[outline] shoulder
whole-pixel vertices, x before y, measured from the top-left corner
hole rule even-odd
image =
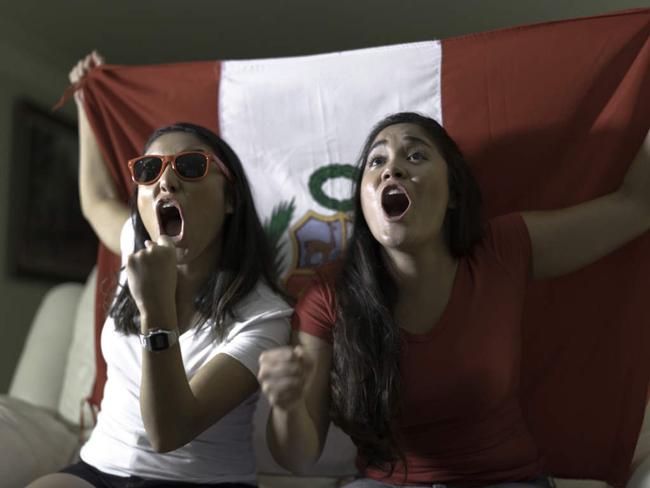
[[[237,304],[236,308],[237,314],[242,316],[243,318],[263,315],[267,317],[273,316],[280,317],[285,317],[290,316],[293,311],[292,307],[285,298],[270,288],[267,284],[260,280],[252,290]]]
[[[336,322],[336,308],[335,285],[341,269],[340,263],[319,269],[315,274],[310,286],[304,291],[296,305],[295,313],[291,324],[295,330],[308,333],[330,342],[332,338],[332,330]]]
[[[229,341],[243,333],[252,334],[289,336],[289,319],[293,313],[293,309],[282,296],[275,292],[266,284],[261,281],[237,304],[225,341]]]

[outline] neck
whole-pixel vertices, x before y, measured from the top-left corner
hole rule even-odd
[[[179,325],[183,331],[191,326],[195,312],[194,301],[200,289],[211,274],[215,272],[216,264],[220,258],[221,250],[221,245],[208,247],[201,255],[199,255],[187,264],[181,264],[177,265],[177,277],[176,302]]]
[[[448,273],[452,275],[456,267],[457,261],[451,254],[443,239],[436,239],[433,243],[429,242],[425,245],[415,247],[407,249],[389,248],[383,248],[384,259],[387,264],[393,278],[402,290],[411,286],[420,287],[430,279],[439,280],[440,276]]]

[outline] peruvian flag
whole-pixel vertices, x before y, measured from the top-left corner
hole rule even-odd
[[[315,266],[339,258],[349,235],[350,186],[362,141],[374,123],[390,113],[415,110],[439,120],[457,142],[473,168],[483,192],[485,219],[512,211],[561,208],[596,197],[616,189],[650,125],[650,8],[582,19],[539,24],[449,39],[293,58],[196,62],[149,66],[103,66],[91,72],[84,83],[86,110],[112,174],[125,200],[132,189],[125,161],[141,153],[145,141],[154,128],[177,121],[195,122],[217,131],[235,149],[245,166],[260,215],[279,252],[284,284],[295,293],[300,290]],[[528,422],[552,473],[560,477],[602,479],[618,487],[624,483],[643,416],[650,370],[650,236],[644,236],[612,255],[570,276],[531,285],[525,315],[521,391]],[[107,303],[105,278],[113,276],[120,260],[101,247],[99,254],[98,304]],[[99,406],[106,369],[98,349],[98,376],[91,401]],[[98,306],[96,317],[98,335],[106,311]]]

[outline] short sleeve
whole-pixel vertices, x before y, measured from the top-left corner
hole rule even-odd
[[[127,218],[122,227],[120,235],[120,243],[122,267],[126,265],[126,261],[129,255],[133,253],[134,249],[134,232],[132,223],[131,218]]]
[[[290,338],[290,320],[293,310],[281,297],[277,295],[265,285],[260,283],[249,295],[238,304],[233,320],[224,339],[215,349],[211,351],[209,359],[220,353],[227,354],[240,362],[256,376],[259,369],[259,357],[265,350],[287,345]]]
[[[292,319],[292,326],[294,330],[310,334],[331,343],[332,341],[332,332],[336,319],[336,312],[333,287],[330,282],[322,277],[318,277],[313,283],[304,293],[296,305],[294,315]]]
[[[531,277],[532,265],[532,247],[529,232],[521,213],[510,213],[493,219],[488,222],[485,235],[486,245],[506,270],[515,277],[522,276],[527,280]]]
[[[259,370],[259,357],[265,350],[274,348],[284,346],[289,342],[290,330],[289,313],[287,316],[269,319],[261,320],[249,324],[227,340],[217,352],[227,354],[243,364],[256,377]]]

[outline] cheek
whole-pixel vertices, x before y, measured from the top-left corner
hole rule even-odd
[[[361,208],[366,221],[372,221],[374,217],[377,210],[375,194],[374,190],[371,185],[366,184],[365,186],[362,182],[360,197]]]
[[[448,175],[446,171],[438,171],[428,176],[425,194],[427,194],[434,204],[446,208],[449,201],[450,192],[449,187]]]
[[[207,230],[214,225],[223,220],[228,212],[229,207],[224,189],[215,184],[202,189],[196,193],[195,198],[191,199],[194,203],[191,209],[188,213],[199,227],[203,227]]]
[[[140,216],[146,228],[150,235],[153,235],[152,232],[156,226],[156,217],[153,211],[152,200],[150,196],[145,192],[139,192],[137,199],[137,208]]]

